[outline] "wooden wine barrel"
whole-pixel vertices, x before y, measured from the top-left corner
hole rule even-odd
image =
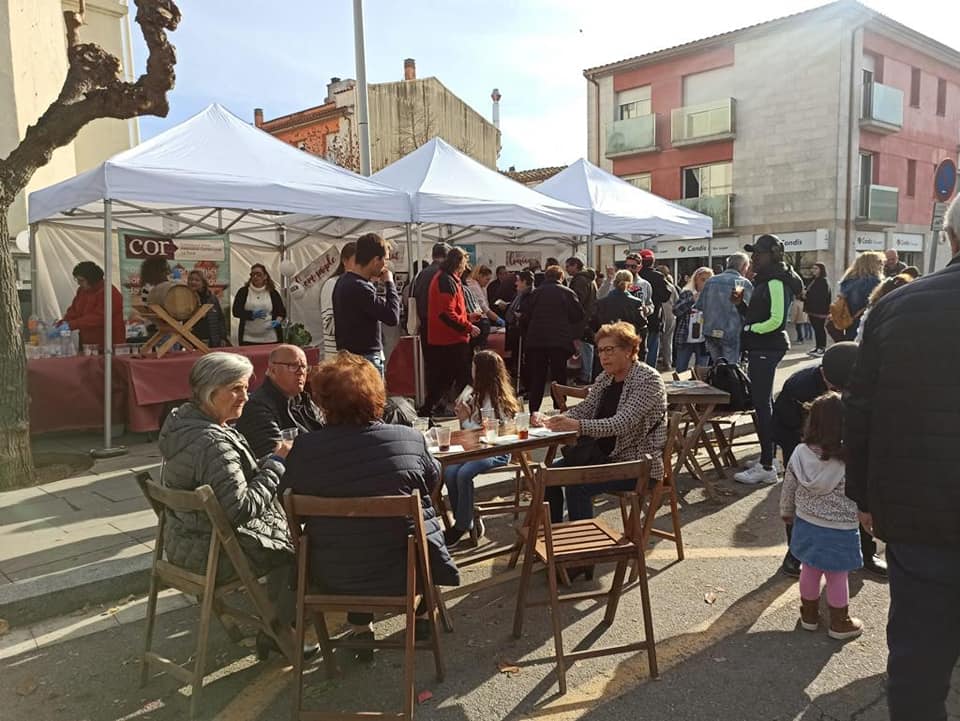
[[[162,306],[175,320],[184,321],[190,318],[200,305],[198,295],[185,284],[171,281],[157,284],[148,294],[148,304],[154,304]]]

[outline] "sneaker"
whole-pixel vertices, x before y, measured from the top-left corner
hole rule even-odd
[[[748,485],[754,485],[762,483],[769,484],[774,484],[778,482],[779,478],[776,468],[767,469],[758,464],[745,471],[740,472],[734,475],[734,479],[736,482]]]
[[[759,459],[753,459],[744,463],[744,469],[751,469],[757,467],[760,463]],[[781,476],[783,472],[783,468],[779,460],[775,458],[773,462],[773,469]]]

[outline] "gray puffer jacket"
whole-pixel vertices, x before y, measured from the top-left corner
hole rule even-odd
[[[262,552],[293,552],[285,515],[277,500],[276,491],[284,469],[282,464],[269,458],[258,463],[244,437],[235,429],[218,424],[189,401],[171,413],[160,431],[159,446],[165,462],[161,482],[164,486],[179,490],[193,490],[204,485],[210,485],[237,534],[241,545],[254,562],[266,554]],[[164,541],[166,556],[170,562],[201,573],[205,568],[212,528],[205,514],[192,512],[168,515]]]

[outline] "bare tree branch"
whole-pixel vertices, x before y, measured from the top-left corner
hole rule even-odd
[[[71,142],[82,127],[93,120],[104,117],[126,119],[142,115],[166,116],[169,109],[166,93],[175,86],[175,47],[168,42],[167,31],[175,30],[182,16],[174,0],[134,0],[137,7],[136,22],[140,25],[149,53],[146,72],[132,83],[121,80],[121,62],[95,43],[80,43],[79,30],[84,21],[85,3],[81,0],[78,11],[64,11],[67,34],[68,72],[59,96],[34,125],[28,127],[23,140],[0,165],[0,187],[4,201],[8,202],[26,186],[36,169],[48,163],[54,150]]]

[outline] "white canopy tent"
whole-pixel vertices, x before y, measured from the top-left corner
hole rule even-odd
[[[379,226],[405,224],[411,221],[411,204],[409,196],[285,144],[215,104],[188,120],[82,174],[29,195],[31,255],[35,308],[66,307],[56,299],[55,282],[37,283],[37,272],[43,267],[47,281],[55,281],[49,271],[71,273],[56,252],[48,252],[57,241],[84,247],[94,235],[102,239],[105,279],[105,352],[107,356],[105,384],[105,451],[111,448],[111,291],[116,264],[114,225],[173,236],[202,233],[230,233],[231,243],[253,253],[268,252],[279,261],[295,246],[312,238],[328,241],[356,233],[373,221]]]
[[[479,163],[436,136],[419,148],[371,176],[374,180],[407,193],[411,197],[413,221],[418,224],[418,241],[422,231],[431,240],[444,240],[451,243],[471,241],[509,243],[522,245],[547,239],[558,240],[577,245],[576,237],[590,234],[590,217],[588,209],[545,196]],[[447,226],[458,226],[445,234],[438,231]],[[422,224],[429,224],[428,229],[422,229]]]
[[[713,218],[671,202],[637,187],[581,158],[559,173],[535,187],[536,191],[553,198],[590,209],[592,242],[601,245],[640,242],[650,240],[682,240],[711,238],[713,234]]]

